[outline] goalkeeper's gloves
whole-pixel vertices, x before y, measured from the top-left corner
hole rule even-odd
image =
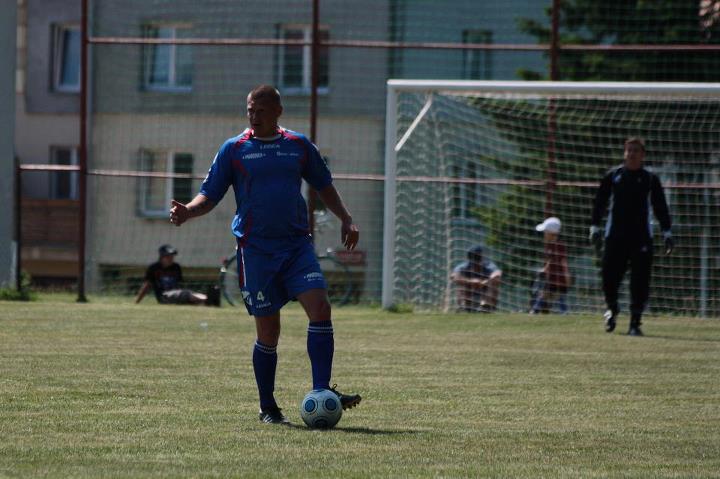
[[[669,255],[673,252],[675,244],[670,231],[667,231],[663,232],[665,251],[665,255]]]
[[[600,227],[594,225],[590,227],[590,233],[589,238],[591,243],[594,247],[597,254],[599,255],[601,251],[602,247],[602,235]]]

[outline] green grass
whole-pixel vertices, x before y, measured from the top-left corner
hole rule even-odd
[[[392,314],[370,309],[338,309],[335,313],[336,349],[334,375],[340,389],[363,393],[363,404],[345,414],[335,431],[323,432],[259,424],[250,354],[254,336],[253,322],[240,310],[158,306],[148,301],[138,307],[115,298],[76,305],[69,296],[42,297],[35,303],[0,302],[0,477],[479,477],[719,477],[720,471],[720,321],[672,318],[647,318],[644,338],[630,338],[621,333],[604,334],[599,319],[585,316],[466,315]],[[302,424],[296,407],[311,384],[305,345],[305,320],[297,306],[285,311],[276,394],[294,424]]]

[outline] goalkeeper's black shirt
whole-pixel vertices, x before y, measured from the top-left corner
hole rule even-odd
[[[592,216],[592,225],[599,226],[609,204],[609,211],[605,231],[605,237],[610,240],[626,241],[635,244],[644,244],[652,241],[652,219],[650,210],[651,206],[663,232],[669,231],[671,227],[671,220],[663,189],[659,178],[652,172],[643,168],[636,170],[628,170],[623,165],[611,169],[602,179],[595,198]]]

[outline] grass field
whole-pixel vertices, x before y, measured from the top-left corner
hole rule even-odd
[[[586,316],[464,315],[428,315],[392,314],[372,309],[338,309],[335,315],[336,349],[334,377],[341,390],[362,392],[364,400],[360,407],[346,413],[336,429],[325,433],[302,428],[297,407],[311,383],[305,347],[306,323],[298,307],[287,308],[280,346],[277,397],[296,427],[264,425],[257,420],[256,392],[250,359],[255,326],[241,310],[157,306],[148,301],[140,306],[99,299],[81,306],[61,297],[46,297],[35,303],[0,303],[0,477],[486,477],[720,477],[720,320],[648,318],[643,339],[626,337],[624,318],[615,335],[604,334],[599,319]]]

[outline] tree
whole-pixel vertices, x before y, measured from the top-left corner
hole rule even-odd
[[[654,52],[650,51],[610,52],[562,50],[562,44],[599,45],[665,45],[694,44],[701,45],[720,44],[720,2],[712,0],[562,0],[560,10],[560,44],[559,67],[561,80],[650,81],[718,81],[720,77],[720,56],[717,52],[701,51]],[[522,18],[517,21],[521,31],[535,37],[539,43],[550,43],[550,21],[546,24],[527,18]],[[518,73],[523,79],[534,80],[548,77],[544,72],[522,70]],[[547,9],[547,15],[551,16],[551,9]]]

